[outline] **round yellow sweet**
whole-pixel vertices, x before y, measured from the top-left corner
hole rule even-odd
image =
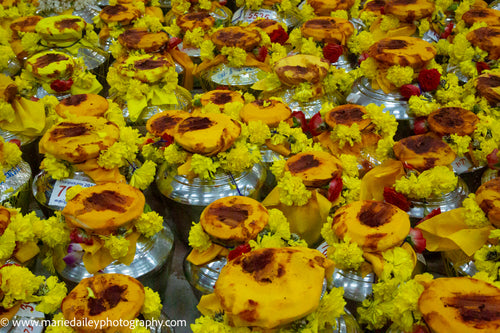
[[[386,14],[394,15],[396,17],[402,22],[412,23],[427,17],[431,16],[434,11],[435,7],[434,2],[429,0],[389,0],[385,5],[384,9]]]
[[[70,226],[75,227],[82,228],[92,233],[104,235],[111,234],[121,227],[125,227],[143,213],[145,202],[145,197],[139,189],[124,183],[105,183],[107,184],[97,185],[84,189],[76,195],[73,199],[69,200],[62,213],[66,221]]]
[[[269,214],[266,208],[256,200],[248,197],[240,196],[231,196],[224,198],[218,199],[206,207],[203,211],[200,218],[200,223],[205,232],[214,238],[215,242],[220,242],[226,246],[239,243],[243,243],[255,238],[258,234],[268,224]]]
[[[480,119],[471,111],[457,107],[444,107],[446,108],[441,108],[431,113],[427,118],[431,131],[437,134],[443,136],[455,134],[460,136],[471,135],[476,130],[476,126]]]
[[[329,153],[321,151],[311,151],[309,152],[305,152],[299,153],[289,158],[286,162],[285,167],[285,171],[289,171],[294,176],[301,178],[304,184],[311,187],[320,187],[329,183],[333,179],[341,175],[342,169],[340,161],[335,157]]]
[[[70,15],[58,15],[56,16],[46,17],[38,22],[35,28],[36,32],[47,42],[57,45],[62,42],[72,42],[81,39],[87,23],[81,17]]]
[[[260,44],[261,38],[259,33],[256,29],[252,28],[248,28],[236,26],[233,26],[220,29],[213,33],[211,37],[212,42],[216,45],[217,48],[221,48],[225,46],[230,47],[238,47],[248,51],[252,50]]]
[[[248,124],[251,121],[260,121],[272,128],[278,126],[280,122],[287,120],[291,115],[292,111],[285,103],[275,100],[263,100],[259,99],[251,103],[246,104],[240,111],[240,116],[243,121]]]
[[[330,64],[325,60],[313,55],[307,55],[300,54],[288,56],[279,60],[275,63],[274,70],[282,83],[291,86],[298,85],[303,82],[318,83],[322,81],[327,75]]]
[[[312,37],[316,42],[331,43],[342,45],[346,45],[347,41],[354,31],[354,25],[346,19],[342,18],[326,17],[320,16],[309,20],[304,23],[301,28],[302,35],[306,38]]]
[[[168,59],[162,56],[153,54],[145,54],[130,56],[117,65],[118,72],[122,75],[127,77],[134,78],[146,83],[154,83],[164,78],[168,71],[170,66],[172,65]]]
[[[478,204],[484,212],[488,218],[491,223],[498,228],[500,228],[500,178],[495,178],[481,185],[476,192],[476,200]]]
[[[376,61],[388,67],[396,65],[403,66],[409,66],[415,69],[420,69],[436,56],[436,50],[433,45],[419,38],[413,37],[399,36],[401,37],[390,37],[382,39],[371,46],[368,52]]]
[[[188,151],[200,154],[207,156],[211,156],[227,150],[232,146],[234,142],[239,136],[241,132],[241,125],[225,114],[204,114],[199,116],[191,116],[178,123],[175,129],[174,136],[175,142]]]
[[[500,59],[500,26],[490,26],[486,27],[483,27],[472,31],[468,33],[466,37],[471,43],[473,45],[479,48],[484,51],[488,52],[488,58],[494,60]]]
[[[47,153],[51,154],[57,158],[68,161],[72,163],[81,163],[93,158],[98,157],[101,151],[105,150],[115,143],[119,138],[119,129],[117,125],[104,118],[83,116],[77,118],[60,122],[49,129],[42,137],[39,144],[40,153]]]
[[[44,80],[62,79],[66,78],[72,74],[74,69],[75,64],[72,57],[62,52],[54,51],[46,51],[35,54],[26,61],[26,70],[37,78]]]
[[[410,220],[408,214],[394,205],[384,202],[366,200],[353,202],[338,209],[333,216],[332,228],[339,239],[349,238],[366,252],[380,252],[402,244],[410,230]]]
[[[479,76],[475,81],[477,93],[481,96],[487,99],[490,104],[497,107],[500,102],[500,75],[492,73],[486,73]]]
[[[157,52],[164,47],[168,43],[169,39],[168,35],[165,31],[154,32],[150,32],[145,28],[131,28],[122,33],[118,38],[120,44],[131,50],[142,50],[147,53]]]
[[[140,17],[141,13],[137,8],[130,4],[118,4],[111,6],[105,6],[101,11],[99,15],[102,21],[106,23],[119,23],[122,25],[127,25],[131,23],[136,18]]]
[[[234,326],[250,326],[260,329],[270,329],[288,324],[311,313],[317,309],[321,296],[325,272],[333,263],[318,251],[313,249],[286,247],[284,248],[271,248],[259,249],[242,255],[231,261],[223,268],[215,285],[215,293],[228,317]]]
[[[95,94],[78,94],[62,99],[59,103],[55,108],[56,113],[63,118],[67,118],[68,114],[75,115],[79,117],[82,116],[103,117],[108,110],[109,104],[107,99],[99,95]]]
[[[486,282],[468,277],[455,277],[453,278],[441,278],[431,281],[426,287],[419,299],[418,303],[418,307],[426,323],[433,332],[440,333],[456,332],[479,333],[487,333],[498,332],[500,325],[500,313],[498,309],[500,306],[500,289]]]
[[[175,128],[178,123],[190,116],[188,112],[180,110],[167,110],[162,112],[161,112],[154,115],[147,121],[146,126],[147,131],[152,134],[159,137],[163,136],[165,134],[172,136],[175,134]]]

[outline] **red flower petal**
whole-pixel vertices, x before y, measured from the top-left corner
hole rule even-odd
[[[333,179],[332,179],[329,185],[328,192],[328,199],[330,202],[334,202],[339,196],[343,188],[343,183],[342,178],[338,177]]]
[[[340,45],[330,43],[323,47],[323,57],[331,63],[334,63],[338,61],[339,57],[343,54],[343,47]]]
[[[413,127],[413,132],[414,130],[415,135],[424,134],[428,132],[427,123],[427,117],[419,117],[415,119]]]
[[[169,39],[168,44],[168,48],[171,49],[172,49],[179,45],[182,41],[183,40],[177,37],[173,37]]]
[[[322,133],[324,129],[324,123],[321,117],[321,114],[318,112],[309,120],[308,125],[309,132],[310,132],[312,136],[316,136]]]
[[[279,28],[272,31],[269,35],[272,43],[278,43],[282,45],[288,40],[289,36],[288,34],[282,26],[279,26]]]
[[[73,84],[73,82],[72,78],[67,79],[69,80],[54,80],[50,85],[51,89],[57,92],[63,92],[69,90]]]
[[[423,222],[424,221],[429,219],[440,214],[441,214],[441,210],[439,207],[433,210],[423,218],[419,221],[418,221],[416,225],[417,225]]]
[[[490,68],[490,66],[485,62],[477,62],[476,64],[476,68],[478,72],[478,74],[483,74],[481,73],[485,70],[489,70]]]
[[[421,230],[419,229],[410,228],[409,236],[408,241],[412,246],[417,253],[422,253],[425,249],[426,245],[426,241]]]
[[[251,248],[249,244],[247,243],[246,243],[238,246],[237,247],[230,251],[227,257],[229,261],[230,261],[236,258],[245,253],[247,253],[251,251]]]
[[[437,69],[422,69],[419,74],[418,77],[418,81],[423,92],[424,91],[430,91],[435,90],[439,86],[441,75]]]
[[[420,96],[421,93],[419,88],[416,86],[411,84],[407,84],[400,87],[400,92],[403,97],[407,100],[408,100],[412,97],[410,96]]]
[[[268,49],[265,47],[263,46],[259,48],[258,53],[256,57],[257,60],[261,62],[264,62],[266,58],[268,53]]]
[[[294,123],[294,124],[295,126],[297,122],[299,126],[300,125],[304,133],[308,131],[308,126],[304,113],[301,111],[293,111],[291,115],[293,119]]]
[[[406,197],[402,194],[395,191],[395,189],[389,187],[385,187],[384,189],[383,196],[385,201],[398,207],[404,211],[409,211],[410,209],[410,203]]]

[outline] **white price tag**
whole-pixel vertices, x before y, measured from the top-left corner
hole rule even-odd
[[[469,171],[473,166],[470,160],[466,157],[457,157],[452,163],[453,170],[458,174],[461,174]]]
[[[243,18],[244,23],[245,22],[252,22],[258,19],[269,19],[276,20],[277,16],[276,12],[271,10],[263,9],[261,9],[256,11],[250,10],[245,11]]]
[[[22,303],[18,311],[15,315],[13,319],[17,321],[17,325],[12,327],[9,333],[41,333],[44,328],[42,322],[39,320],[43,320],[46,316],[41,312],[35,310],[37,304],[29,303]]]
[[[51,206],[66,207],[66,191],[70,188],[74,186],[79,185],[86,188],[96,185],[93,183],[81,180],[67,179],[63,180],[58,180],[55,182],[53,190],[48,204]]]
[[[327,257],[327,251],[329,247],[329,246],[327,242],[324,242],[316,249],[320,252],[326,257]]]

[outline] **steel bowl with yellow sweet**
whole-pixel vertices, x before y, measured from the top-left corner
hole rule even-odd
[[[418,308],[422,315],[425,322],[432,332],[437,333],[459,332],[476,333],[489,333],[498,332],[500,325],[500,289],[487,282],[467,277],[457,277],[453,278],[442,278],[436,279],[426,285],[418,301]]]
[[[42,137],[39,144],[39,151],[43,154],[49,154],[51,157],[72,163],[75,168],[84,172],[97,183],[111,181],[116,182],[125,181],[118,168],[108,169],[99,166],[97,160],[101,152],[106,150],[119,140],[120,136],[120,130],[118,126],[105,118],[86,116],[82,116],[69,120],[64,120],[50,128]],[[44,161],[42,161],[41,170],[46,168]]]
[[[79,332],[133,332],[132,328],[139,326],[138,322],[134,322],[139,316],[149,319],[158,319],[161,313],[161,303],[158,305],[159,296],[133,277],[121,274],[101,274],[92,277],[83,279],[64,299],[61,305],[62,316],[56,316],[53,322],[59,324],[58,329],[62,328]],[[96,327],[95,323],[99,323],[101,327]],[[68,324],[62,324],[64,319]]]
[[[393,148],[396,158],[400,161],[407,164],[420,171],[428,170],[436,166],[450,166],[456,157],[456,154],[447,143],[443,142],[441,138],[435,134],[431,133],[416,135],[405,138],[395,143]]]
[[[226,104],[231,103],[237,103],[244,104],[245,102],[241,93],[242,92],[223,89],[217,89],[206,92],[200,96],[198,106],[204,107],[210,104],[216,105],[223,113]],[[194,113],[198,110],[196,109],[192,111]]]
[[[60,15],[56,16],[48,17],[39,21],[36,25],[35,29],[36,31],[47,45],[48,46],[53,46],[62,47],[69,46],[82,38],[87,24],[83,19],[77,16],[69,15]]]
[[[152,32],[145,28],[130,28],[118,36],[118,40],[120,44],[129,50],[142,50],[147,53],[157,52],[165,48],[169,40],[168,34],[164,31]]]
[[[199,223],[205,234],[209,235],[211,244],[209,248],[202,251],[196,248],[191,251],[186,260],[195,265],[202,265],[220,256],[225,256],[229,253],[228,249],[245,243],[256,238],[259,233],[267,226],[269,219],[269,212],[263,205],[256,200],[248,197],[240,196],[232,196],[219,199],[206,206],[201,215]],[[190,235],[191,240],[196,236]],[[193,246],[192,241],[189,245]]]
[[[470,41],[472,45],[477,47],[484,51],[488,52],[488,58],[494,60],[498,60],[500,57],[500,26],[489,26],[483,27],[472,31],[468,33],[466,37]]]
[[[315,138],[325,147],[328,148],[333,155],[338,156],[342,154],[350,154],[358,157],[360,164],[367,164],[370,154],[374,155],[378,142],[382,137],[374,131],[375,127],[367,116],[366,108],[364,106],[352,104],[344,104],[336,107],[326,113],[324,119],[330,130],[325,131]],[[337,125],[342,125],[351,127],[354,123],[358,125],[361,135],[361,141],[352,144],[346,143],[342,146],[336,141],[332,140],[331,134]]]
[[[80,236],[71,238],[79,243],[84,250],[83,262],[88,272],[92,274],[103,269],[116,260],[128,266],[133,261],[136,250],[136,244],[141,234],[135,227],[135,222],[143,214],[145,203],[145,197],[139,189],[123,183],[107,183],[100,185],[96,185],[82,190],[68,202],[62,212],[66,223],[71,232]],[[114,239],[120,239],[128,241],[126,248],[119,252],[110,242]]]
[[[204,327],[203,323],[211,322],[217,313],[223,313],[224,323],[229,329],[248,328],[254,330],[269,332],[286,331],[309,315],[318,319],[312,326],[319,330],[331,330],[337,318],[344,313],[342,308],[345,302],[335,287],[330,293],[331,297],[338,302],[323,313],[316,312],[320,306],[326,302],[326,295],[322,296],[322,288],[325,277],[329,275],[333,268],[333,262],[323,256],[319,251],[311,249],[290,247],[288,248],[263,248],[242,255],[231,261],[223,268],[215,285],[215,290],[214,294],[203,296],[199,303],[198,308],[205,317],[204,320],[197,320],[190,328],[196,333],[203,332]],[[325,327],[319,327],[318,321],[322,323]]]

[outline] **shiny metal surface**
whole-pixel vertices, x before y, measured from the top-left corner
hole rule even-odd
[[[160,167],[157,174],[156,183],[159,190],[168,200],[173,220],[177,227],[181,239],[187,243],[189,231],[193,221],[198,222],[202,211],[209,204],[216,200],[224,197],[237,195],[246,196],[256,199],[260,199],[262,187],[266,178],[266,169],[260,164],[255,164],[253,168],[238,175],[222,174],[217,174],[215,179],[211,181],[206,181],[195,178],[191,181],[184,177],[176,175],[174,176],[169,175],[165,164]]]
[[[434,197],[426,198],[425,201],[421,200],[410,200],[413,206],[408,213],[411,219],[415,220],[419,220],[424,217],[434,209],[440,208],[442,213],[450,210],[461,207],[463,201],[470,193],[467,185],[460,176],[458,178],[458,183],[456,188],[452,191],[443,195],[438,197]]]
[[[142,112],[139,119],[134,122],[131,121],[128,109],[126,102],[122,107],[123,114],[127,124],[134,126],[145,126],[146,122],[154,115],[163,111],[170,110],[188,110],[191,105],[192,96],[190,92],[181,86],[177,86],[175,92],[177,98],[178,104],[168,104],[151,106],[147,106]],[[115,102],[122,104],[122,102],[118,98]]]
[[[200,74],[201,85],[204,91],[208,91],[216,89],[220,86],[225,86],[229,89],[234,90],[241,90],[245,92],[249,91],[252,85],[265,77],[266,72],[256,67],[244,67],[238,68],[230,67],[224,63],[218,65],[207,69]]]
[[[194,294],[200,299],[202,295],[206,295],[214,292],[214,287],[217,280],[219,276],[220,272],[227,262],[227,257],[218,257],[207,264],[198,266],[193,264],[185,259],[183,264],[184,270],[184,274],[186,279],[190,284],[193,289]]]
[[[0,183],[0,204],[4,204],[8,203],[13,207],[22,208],[25,212],[29,204],[30,194],[30,189],[29,184],[31,179],[32,173],[30,165],[26,161],[21,161],[18,165],[8,170],[4,170],[3,172],[6,178],[5,181]]]
[[[298,10],[294,15],[287,15],[278,12],[272,9],[262,9],[254,11],[245,7],[242,7],[235,11],[231,20],[232,25],[240,25],[243,23],[250,23],[258,19],[262,18],[269,19],[282,23],[286,25],[289,30],[299,24],[299,14]]]
[[[334,333],[361,333],[362,331],[353,315],[348,311],[350,310],[345,309],[346,313],[337,319],[337,327],[331,331]]]
[[[475,275],[478,271],[475,266],[474,259],[466,255],[463,251],[459,250],[454,250],[452,251],[446,251],[442,252],[442,255],[447,275],[451,277],[462,276],[471,276]]]
[[[17,134],[7,131],[0,129],[0,135],[4,140],[4,141],[8,142],[14,139],[20,141],[21,145],[21,150],[22,150],[24,146],[34,141],[36,138],[23,135]]]
[[[41,171],[40,173],[35,176],[32,185],[32,192],[34,197],[41,206],[48,208],[51,210],[62,210],[66,205],[53,205],[49,204],[52,195],[54,190],[54,186],[57,180],[54,179],[48,175],[45,171]],[[95,184],[91,178],[87,176],[84,172],[80,171],[75,171],[70,178],[72,180],[81,181],[90,183]]]
[[[379,106],[384,105],[386,110],[390,112],[390,114],[395,116],[396,120],[408,120],[414,118],[408,114],[407,111],[408,107],[408,103],[399,92],[393,92],[386,94],[380,89],[376,90],[372,89],[370,81],[365,77],[362,77],[353,84],[352,91],[347,97],[347,102],[365,106],[371,103],[373,103]]]
[[[7,76],[13,76],[15,75],[21,70],[22,66],[20,62],[17,58],[13,58],[8,61],[8,64],[6,68],[5,67],[1,73]]]
[[[347,72],[353,70],[353,65],[349,60],[348,56],[346,54],[342,54],[337,61],[331,65],[334,66],[337,68],[342,68]]]
[[[85,65],[89,70],[93,70],[104,64],[109,58],[109,54],[103,50],[97,49],[83,48],[79,48],[78,52],[76,57],[83,59]]]
[[[375,277],[374,273],[370,273],[363,278],[358,272],[352,271],[346,271],[338,269],[335,269],[333,275],[333,283],[332,281],[334,287],[344,287],[344,299],[360,303],[370,295],[372,294],[372,286],[375,281]]]
[[[128,275],[137,279],[144,285],[162,294],[166,287],[174,246],[174,237],[172,231],[165,223],[163,230],[150,238],[140,237],[136,245],[136,251],[133,262],[128,266],[115,261],[101,271],[103,273],[118,273]],[[62,279],[68,284],[69,289],[75,286],[84,278],[93,276],[87,272],[83,262],[81,262],[72,267],[67,266],[62,270],[57,272]]]
[[[481,184],[485,184],[484,183],[500,176],[500,170],[496,170],[490,169],[488,168],[483,174],[481,178]]]
[[[496,10],[500,10],[500,0],[496,0],[492,2],[491,2],[489,6],[491,8]]]
[[[331,103],[340,104],[342,100],[342,96],[330,95],[324,95],[318,98],[314,98],[308,102],[300,102],[296,101],[293,97],[295,93],[295,88],[287,88],[283,88],[272,92],[263,92],[259,97],[259,99],[267,99],[271,97],[277,97],[282,98],[283,102],[289,106],[293,111],[300,111],[304,113],[307,120],[311,118],[323,108],[323,104],[330,102]]]

